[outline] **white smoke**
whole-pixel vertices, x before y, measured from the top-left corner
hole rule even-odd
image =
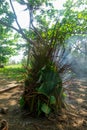
[[[76,76],[83,77],[85,76],[86,78],[87,74],[87,36],[79,36],[78,35],[70,37],[67,41],[67,49],[68,47],[71,51],[69,55],[72,57],[70,58],[71,57],[66,57],[68,58],[68,62],[71,62],[71,67],[73,71],[76,75]]]

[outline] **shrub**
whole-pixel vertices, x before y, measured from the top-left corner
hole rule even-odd
[[[21,99],[22,107],[23,108],[28,110],[31,115],[35,116],[39,116],[45,114],[47,115],[51,113],[52,112],[57,112],[63,107],[65,107],[64,97],[65,97],[64,91],[62,83],[62,79],[60,75],[65,72],[68,66],[67,64],[62,64],[62,60],[64,57],[64,48],[60,48],[61,52],[57,51],[59,52],[53,51],[55,50],[53,46],[53,48],[49,45],[44,44],[46,45],[41,44],[40,46],[34,46],[33,48],[31,62],[31,67],[26,67],[27,72],[26,75],[24,91]],[[56,61],[55,58],[56,56],[60,55],[58,56],[62,58],[56,58]]]

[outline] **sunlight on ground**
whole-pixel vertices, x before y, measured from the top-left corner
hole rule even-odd
[[[85,91],[84,88],[79,88],[80,91],[84,92]]]
[[[9,99],[10,97],[10,95],[4,93],[2,96],[0,93],[0,99],[4,99],[2,100],[6,99]]]
[[[17,104],[17,101],[15,100],[10,100],[9,103],[10,106],[13,106]]]
[[[86,101],[81,98],[77,98],[76,101],[79,103],[84,103],[82,102]]]

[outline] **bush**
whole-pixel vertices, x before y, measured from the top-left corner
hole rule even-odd
[[[22,104],[20,104],[23,109],[27,109],[31,115],[35,116],[46,115],[50,114],[52,112],[57,112],[63,107],[65,107],[65,103],[64,98],[65,96],[63,87],[62,83],[62,79],[60,75],[60,74],[65,72],[68,66],[67,64],[62,64],[61,66],[59,65],[63,62],[60,62],[60,57],[58,60],[54,60],[56,55],[55,56],[54,48],[52,48],[50,47],[52,46],[44,44],[46,45],[41,46],[37,47],[39,46],[34,46],[31,61],[31,67],[26,67],[27,73],[26,72],[25,86],[23,94],[20,101],[21,101]],[[63,56],[64,55],[62,53],[61,55],[61,61]],[[57,56],[59,52],[60,53],[58,50],[57,54]],[[63,53],[65,52],[63,51],[60,52]],[[60,47],[59,51],[61,49]],[[54,57],[53,55],[54,53]]]

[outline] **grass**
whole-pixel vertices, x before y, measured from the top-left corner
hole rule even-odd
[[[3,77],[16,80],[16,81],[20,81],[24,79],[25,75],[24,77],[25,73],[25,71],[26,71],[21,64],[17,64],[19,65],[13,65],[5,66],[4,68],[0,68],[0,77]]]

